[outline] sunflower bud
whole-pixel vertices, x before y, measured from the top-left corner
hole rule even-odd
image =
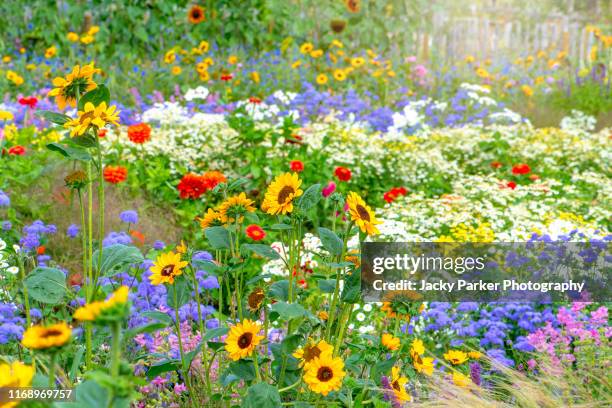
[[[86,186],[88,182],[87,176],[85,172],[78,170],[80,171],[75,171],[71,173],[65,177],[65,183],[68,188],[76,190],[80,190]]]
[[[336,33],[340,33],[343,32],[346,27],[346,21],[342,20],[332,20],[330,23],[330,27],[332,31]]]

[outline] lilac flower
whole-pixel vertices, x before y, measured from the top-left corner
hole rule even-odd
[[[6,207],[10,206],[10,199],[8,195],[1,190],[0,191],[0,207]]]
[[[128,245],[132,243],[132,238],[124,232],[110,232],[107,236],[103,241],[103,246],[106,247],[117,244]]]
[[[217,289],[219,288],[219,283],[217,277],[213,276],[210,276],[201,281],[201,287],[208,290]]]
[[[79,233],[79,226],[75,224],[71,224],[67,229],[66,234],[69,238],[75,238]]]
[[[12,229],[12,225],[10,221],[7,220],[2,222],[2,230],[5,231],[10,231]]]
[[[166,245],[165,244],[164,242],[160,240],[156,240],[153,245],[153,248],[156,250],[160,250],[164,249]]]
[[[477,362],[474,362],[470,363],[470,377],[473,383],[474,383],[479,386],[481,385],[481,367],[479,363]]]
[[[132,210],[127,210],[120,213],[119,217],[122,221],[126,223],[137,224],[138,222],[138,215],[136,211]]]

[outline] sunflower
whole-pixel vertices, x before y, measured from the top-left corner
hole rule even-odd
[[[197,24],[205,20],[205,16],[203,8],[197,5],[193,5],[190,9],[188,13],[188,18],[189,22],[193,24]]]
[[[23,335],[21,344],[26,348],[38,350],[48,349],[54,347],[60,347],[68,343],[71,337],[72,329],[64,322],[59,323],[48,326],[43,326],[39,325],[28,328]]]
[[[365,59],[362,57],[356,57],[351,59],[351,63],[352,67],[357,68],[358,68],[364,65],[365,63]]]
[[[417,372],[427,374],[425,375],[432,376],[434,367],[433,358],[429,357],[423,357],[417,353],[410,353],[413,361],[413,366]]]
[[[443,355],[446,360],[450,362],[454,365],[458,365],[463,363],[468,360],[468,356],[465,352],[458,350],[449,350],[448,352]]]
[[[247,212],[253,212],[257,209],[254,205],[254,201],[247,198],[245,193],[243,192],[228,198],[220,204],[217,208],[221,221],[225,223],[234,222],[236,217],[238,217]]]
[[[468,354],[469,358],[474,359],[480,359],[482,357],[482,353],[478,351],[469,351]]]
[[[96,107],[90,102],[86,102],[83,111],[78,111],[78,117],[69,121],[64,124],[64,128],[71,129],[70,133],[71,137],[83,135],[91,125],[101,129],[108,123],[118,125],[119,115],[115,105],[108,107],[105,101]]]
[[[338,357],[334,358],[331,352],[326,352],[317,357],[306,365],[303,378],[311,390],[326,397],[332,391],[336,391],[341,388],[343,379],[346,374],[344,370],[344,363],[342,359]]]
[[[328,76],[322,73],[316,76],[316,83],[320,85],[325,85],[328,81]]]
[[[408,319],[410,318],[411,314],[417,314],[410,312],[414,312],[416,308],[414,296],[410,291],[392,291],[385,293],[383,300],[383,304],[380,309],[385,312],[389,318]]]
[[[453,372],[452,379],[454,384],[460,387],[464,388],[469,386],[471,382],[470,378],[469,378],[463,374],[458,372]]]
[[[57,77],[52,81],[54,88],[49,92],[48,96],[54,96],[59,109],[62,110],[69,104],[72,108],[76,107],[76,98],[89,91],[95,89],[98,85],[92,80],[93,75],[100,72],[100,69],[95,68],[93,63],[81,67],[77,64],[65,78]]]
[[[302,195],[303,191],[299,188],[302,182],[296,173],[286,173],[276,177],[272,183],[269,186],[264,198],[262,205],[262,210],[271,215],[286,214],[293,211],[293,200]]]
[[[150,268],[151,272],[150,280],[152,285],[159,285],[165,283],[173,284],[175,277],[182,274],[182,269],[187,266],[188,262],[184,261],[181,261],[181,254],[170,251],[170,252],[160,254],[157,258],[153,266]]]
[[[418,339],[415,339],[411,344],[411,351],[410,349],[411,356],[416,354],[417,355],[422,355],[425,353],[425,349],[422,340]]]
[[[322,340],[317,343],[310,341],[303,347],[296,350],[292,355],[296,358],[300,360],[299,366],[302,367],[309,364],[311,362],[316,358],[327,352],[332,353],[333,351],[333,346],[328,343],[324,340]]]
[[[379,234],[379,231],[375,225],[382,223],[377,220],[373,211],[356,192],[349,192],[347,199],[347,203],[349,207],[349,211],[351,218],[357,225],[361,231],[367,233],[368,235]]]
[[[381,344],[385,347],[391,351],[393,351],[398,350],[401,344],[400,339],[388,333],[384,333],[382,336],[381,340]]]
[[[262,288],[255,288],[248,296],[247,301],[248,307],[251,312],[255,312],[259,310],[265,297],[265,296],[264,292]]]
[[[360,1],[358,0],[345,0],[345,4],[347,8],[350,12],[355,13],[359,12],[360,8]]]
[[[209,208],[205,214],[201,217],[196,218],[200,223],[200,227],[203,229],[209,228],[209,227],[221,224],[221,214],[217,212],[210,208]]]
[[[340,82],[346,80],[347,76],[346,71],[342,69],[336,69],[335,71],[334,69],[333,75],[334,79]]]
[[[408,378],[402,376],[398,367],[393,367],[392,369],[391,384],[395,398],[401,405],[405,402],[412,400],[410,396],[406,391],[405,385],[408,381]]]
[[[31,386],[31,384],[35,371],[33,366],[26,365],[18,361],[15,361],[9,364],[5,363],[0,364],[0,388],[23,388]],[[6,402],[0,403],[0,407],[5,408],[10,408],[18,406],[18,402]]]
[[[228,351],[230,358],[235,361],[251,355],[256,347],[264,337],[257,334],[261,329],[261,325],[258,323],[247,319],[231,327],[228,335],[225,341],[225,350]]]
[[[300,52],[303,54],[309,54],[314,48],[313,44],[309,42],[306,42],[300,46]]]
[[[123,285],[116,290],[106,301],[97,301],[91,302],[77,309],[73,316],[76,320],[83,321],[93,321],[98,320],[100,316],[104,314],[104,312],[111,310],[118,310],[114,307],[119,307],[120,314],[123,316],[127,313],[127,308],[123,307],[127,304],[129,292],[129,288],[127,286]],[[112,316],[105,315],[107,318]]]

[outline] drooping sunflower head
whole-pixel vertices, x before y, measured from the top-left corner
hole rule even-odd
[[[468,354],[460,350],[449,350],[448,352],[443,355],[445,359],[454,365],[458,365],[468,361]]]
[[[4,363],[0,365],[0,387],[14,388],[21,387],[28,387],[30,386],[35,372],[34,367],[24,364],[18,361],[15,361],[9,364]],[[6,403],[0,406],[9,408],[10,407],[17,406],[10,403]]]
[[[389,350],[392,351],[398,350],[401,344],[400,339],[396,337],[389,333],[384,333],[382,336],[381,340],[381,344]]]
[[[264,337],[258,334],[261,329],[261,325],[257,322],[247,319],[231,327],[228,335],[225,341],[225,349],[229,354],[230,358],[235,361],[250,356],[256,347]]]
[[[392,369],[391,384],[395,398],[401,404],[411,400],[410,396],[407,392],[405,387],[408,380],[407,378],[402,376],[399,368],[394,366]]]
[[[274,215],[291,213],[293,210],[293,203],[294,199],[302,195],[303,192],[300,188],[302,182],[296,173],[286,173],[276,177],[269,186],[264,198],[262,205],[262,210],[269,214]]]
[[[197,24],[205,20],[205,16],[204,9],[201,7],[197,5],[193,5],[190,9],[188,13],[188,18],[189,22],[193,24]]]
[[[64,124],[64,128],[71,129],[71,136],[82,136],[92,125],[100,129],[101,129],[109,123],[118,125],[119,115],[115,105],[107,106],[106,102],[101,102],[99,106],[95,106],[90,102],[85,103],[83,111],[78,111],[78,117],[69,121]]]
[[[411,315],[416,315],[418,307],[416,302],[415,295],[410,291],[393,291],[385,293],[383,300],[383,304],[381,308],[390,318],[409,319]]]
[[[305,346],[296,350],[293,354],[294,357],[300,360],[299,366],[302,367],[312,362],[315,358],[320,357],[324,353],[333,353],[333,346],[328,343],[324,340],[320,340],[319,342],[315,342],[310,339]]]
[[[196,218],[199,222],[202,229],[205,229],[213,226],[222,225],[221,218],[221,214],[210,208],[209,208],[205,214],[201,217]]]
[[[254,205],[254,201],[247,198],[245,193],[243,192],[228,198],[219,205],[217,209],[221,220],[224,223],[229,223],[233,222],[247,212],[254,212],[256,209]]]
[[[247,301],[248,307],[251,312],[257,312],[261,307],[263,301],[265,297],[265,294],[262,288],[255,288],[248,296]]]
[[[48,326],[39,325],[30,327],[24,332],[22,340],[22,345],[27,348],[37,350],[43,350],[57,347],[61,347],[70,341],[72,330],[65,322],[58,323]]]
[[[382,223],[377,220],[373,211],[356,192],[350,192],[346,201],[349,207],[349,211],[351,218],[357,225],[361,231],[367,233],[368,235],[379,234],[379,229],[375,226]]]
[[[334,358],[331,352],[326,352],[315,358],[305,366],[304,380],[312,391],[326,396],[332,391],[336,391],[341,388],[343,379],[346,374],[344,370],[344,363],[342,359],[338,357]]]
[[[76,101],[78,97],[91,90],[96,88],[97,84],[93,80],[93,75],[99,73],[100,69],[94,67],[94,63],[90,63],[81,67],[77,65],[73,68],[72,72],[63,77],[57,77],[52,81],[54,88],[49,92],[48,96],[54,96],[59,109],[62,110],[68,105],[72,107],[76,107]]]
[[[149,278],[152,285],[158,285],[166,283],[173,284],[175,277],[182,274],[182,269],[187,266],[188,262],[181,260],[181,254],[172,251],[160,254],[157,258],[152,267],[150,268],[151,274]]]
[[[83,321],[95,321],[99,323],[106,323],[124,318],[128,312],[128,300],[129,290],[128,286],[123,285],[111,294],[107,300],[101,301],[93,301],[77,309],[73,316],[76,320]]]

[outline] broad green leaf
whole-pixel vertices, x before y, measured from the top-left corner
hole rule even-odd
[[[120,268],[128,264],[138,264],[142,262],[144,258],[140,251],[137,248],[120,244],[117,244],[102,248],[102,261],[100,270],[102,276],[111,276],[118,272]],[[99,250],[96,250],[93,255],[93,260],[94,270],[97,270],[99,259]]]
[[[218,226],[206,228],[205,231],[205,235],[207,239],[211,245],[214,249],[225,249],[230,247],[230,239],[229,232],[224,227]]]
[[[252,381],[255,377],[255,371],[254,366],[252,361],[242,359],[237,361],[230,363],[229,369],[231,373],[241,379],[247,381]]]
[[[343,243],[341,239],[332,231],[326,228],[322,227],[318,228],[319,236],[324,247],[328,251],[333,255],[338,256],[342,254],[343,247]]]
[[[185,276],[186,275],[180,275],[176,277],[173,284],[166,284],[167,292],[167,302],[168,306],[174,309],[178,307],[179,308],[188,303],[191,299],[191,288],[189,283]]]
[[[82,148],[78,147],[73,147],[68,145],[57,143],[51,143],[46,145],[48,150],[54,151],[59,153],[65,157],[75,160],[86,161],[90,161],[92,158],[88,151]]]
[[[288,303],[283,301],[279,301],[281,302],[274,303],[271,308],[271,312],[275,312],[279,314],[282,319],[289,320],[306,315],[306,311],[303,306],[298,303]]]
[[[319,279],[317,282],[320,290],[325,293],[333,293],[335,290],[336,284],[336,280],[334,279]]]
[[[344,285],[342,293],[341,298],[343,302],[355,304],[361,300],[361,276],[359,271],[354,271],[349,275],[345,275]]]
[[[270,228],[270,229],[275,230],[288,230],[292,229],[292,226],[287,224],[281,223],[277,224],[273,224]]]
[[[213,329],[206,331],[206,332],[202,339],[204,341],[210,340],[214,338],[222,336],[229,332],[229,329],[225,327],[220,327]]]
[[[36,114],[37,115],[52,123],[59,125],[63,125],[71,119],[70,117],[64,114],[59,113],[50,111],[42,110],[41,111],[37,111]]]
[[[247,251],[251,251],[263,257],[271,259],[279,259],[280,255],[273,249],[269,245],[259,244],[243,244],[240,248]]]
[[[142,316],[157,320],[164,323],[168,325],[172,324],[173,320],[172,319],[168,314],[158,311],[146,311],[141,313]]]
[[[110,104],[110,91],[105,85],[101,84],[92,90],[86,93],[79,99],[78,108],[81,111],[83,111],[85,106],[88,102],[92,103],[94,107],[99,106],[102,102],[106,102],[107,108]]]
[[[63,272],[59,269],[42,267],[37,267],[26,277],[25,282],[28,291],[28,295],[39,302],[51,304],[55,304],[61,301],[65,295],[67,290],[66,285],[66,278]]]
[[[309,187],[297,201],[297,205],[302,211],[307,211],[316,205],[320,201],[322,197],[321,192],[321,184],[316,184]]]
[[[181,361],[178,359],[167,359],[169,360],[164,360],[152,366],[147,370],[146,374],[148,378],[153,378],[159,375],[169,371],[175,371],[181,368]]]
[[[281,400],[279,392],[277,388],[269,384],[261,382],[253,385],[248,388],[246,396],[241,405],[242,408],[276,408],[281,406]]]
[[[281,345],[281,351],[286,354],[291,354],[296,350],[303,338],[302,336],[297,334],[293,334],[286,337],[282,340]]]

